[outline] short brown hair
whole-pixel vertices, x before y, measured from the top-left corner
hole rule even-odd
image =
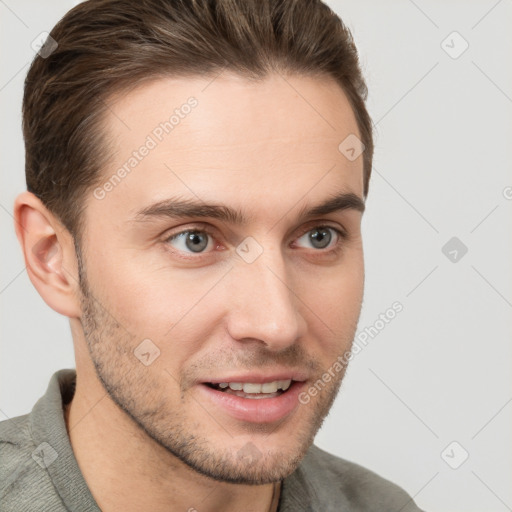
[[[100,123],[107,109],[108,98],[143,81],[161,76],[213,76],[225,69],[251,79],[261,79],[275,70],[312,76],[333,77],[346,94],[354,112],[363,144],[364,196],[367,196],[373,156],[372,122],[366,109],[367,88],[359,64],[357,51],[350,32],[336,14],[319,0],[88,0],[71,9],[49,33],[58,46],[53,48],[49,39],[33,62],[26,78],[23,102],[23,129],[26,152],[26,181],[28,190],[38,196],[45,206],[56,215],[75,238],[80,238],[85,194],[102,180],[101,170],[109,158],[108,145],[100,129]]]

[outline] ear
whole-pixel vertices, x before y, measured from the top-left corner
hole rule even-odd
[[[45,302],[53,309],[59,313],[71,318],[81,316],[81,312],[79,299],[80,291],[78,280],[78,267],[72,235],[61,223],[42,203],[32,192],[23,192],[16,198],[14,206],[14,214],[16,234],[23,252],[27,272],[32,283]]]

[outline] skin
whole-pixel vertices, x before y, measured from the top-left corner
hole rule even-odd
[[[297,217],[301,208],[323,202],[335,192],[351,192],[363,199],[363,156],[351,162],[337,148],[349,134],[359,134],[353,112],[341,88],[331,79],[272,74],[258,83],[225,73],[216,78],[161,78],[111,98],[103,129],[113,154],[103,173],[107,181],[156,127],[192,95],[199,104],[137,166],[100,201],[91,193],[86,195],[80,269],[71,235],[34,195],[24,191],[15,201],[16,228],[30,279],[48,305],[69,318],[75,351],[77,375],[76,393],[65,415],[72,448],[90,490],[103,511],[200,511],[270,510],[274,484],[291,474],[309,448],[338,391],[344,372],[340,372],[306,405],[299,405],[282,421],[254,423],[238,420],[200,394],[199,381],[251,371],[266,373],[279,369],[303,371],[308,388],[351,346],[360,314],[364,284],[361,211],[347,209],[305,220]],[[246,227],[208,218],[132,220],[136,212],[147,205],[176,195],[237,208],[251,218]],[[198,255],[183,242],[167,240],[171,234],[207,226],[212,232],[206,249]],[[332,251],[339,239],[334,231],[328,248],[317,248],[307,237],[317,226],[326,225],[347,231],[347,239],[340,239],[340,252]],[[254,262],[246,263],[235,250],[248,235],[254,238],[264,251]],[[145,338],[160,350],[159,356],[146,367],[133,353]],[[251,461],[238,454],[249,446],[259,455]]]

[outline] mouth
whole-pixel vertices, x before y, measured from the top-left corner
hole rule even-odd
[[[206,383],[204,384],[211,388],[224,393],[248,399],[265,399],[278,397],[287,391],[295,381],[291,379],[287,379],[285,380],[277,380],[269,382],[260,383],[240,382]]]
[[[201,396],[209,402],[219,413],[226,414],[234,419],[244,422],[255,423],[273,423],[290,416],[297,408],[299,404],[298,395],[306,385],[306,379],[301,375],[277,375],[264,377],[260,375],[234,376],[213,382],[201,382],[196,388]]]

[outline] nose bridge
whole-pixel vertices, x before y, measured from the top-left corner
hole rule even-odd
[[[297,299],[291,288],[287,274],[286,263],[279,248],[262,250],[256,258],[250,262],[250,258],[244,259],[243,253],[236,263],[232,278],[235,283],[232,289],[234,290],[233,305],[229,321],[229,332],[234,339],[239,340],[246,338],[256,339],[263,342],[270,348],[278,350],[283,349],[296,342],[297,338],[303,334],[303,322],[297,309]],[[248,252],[256,250],[253,245]]]

